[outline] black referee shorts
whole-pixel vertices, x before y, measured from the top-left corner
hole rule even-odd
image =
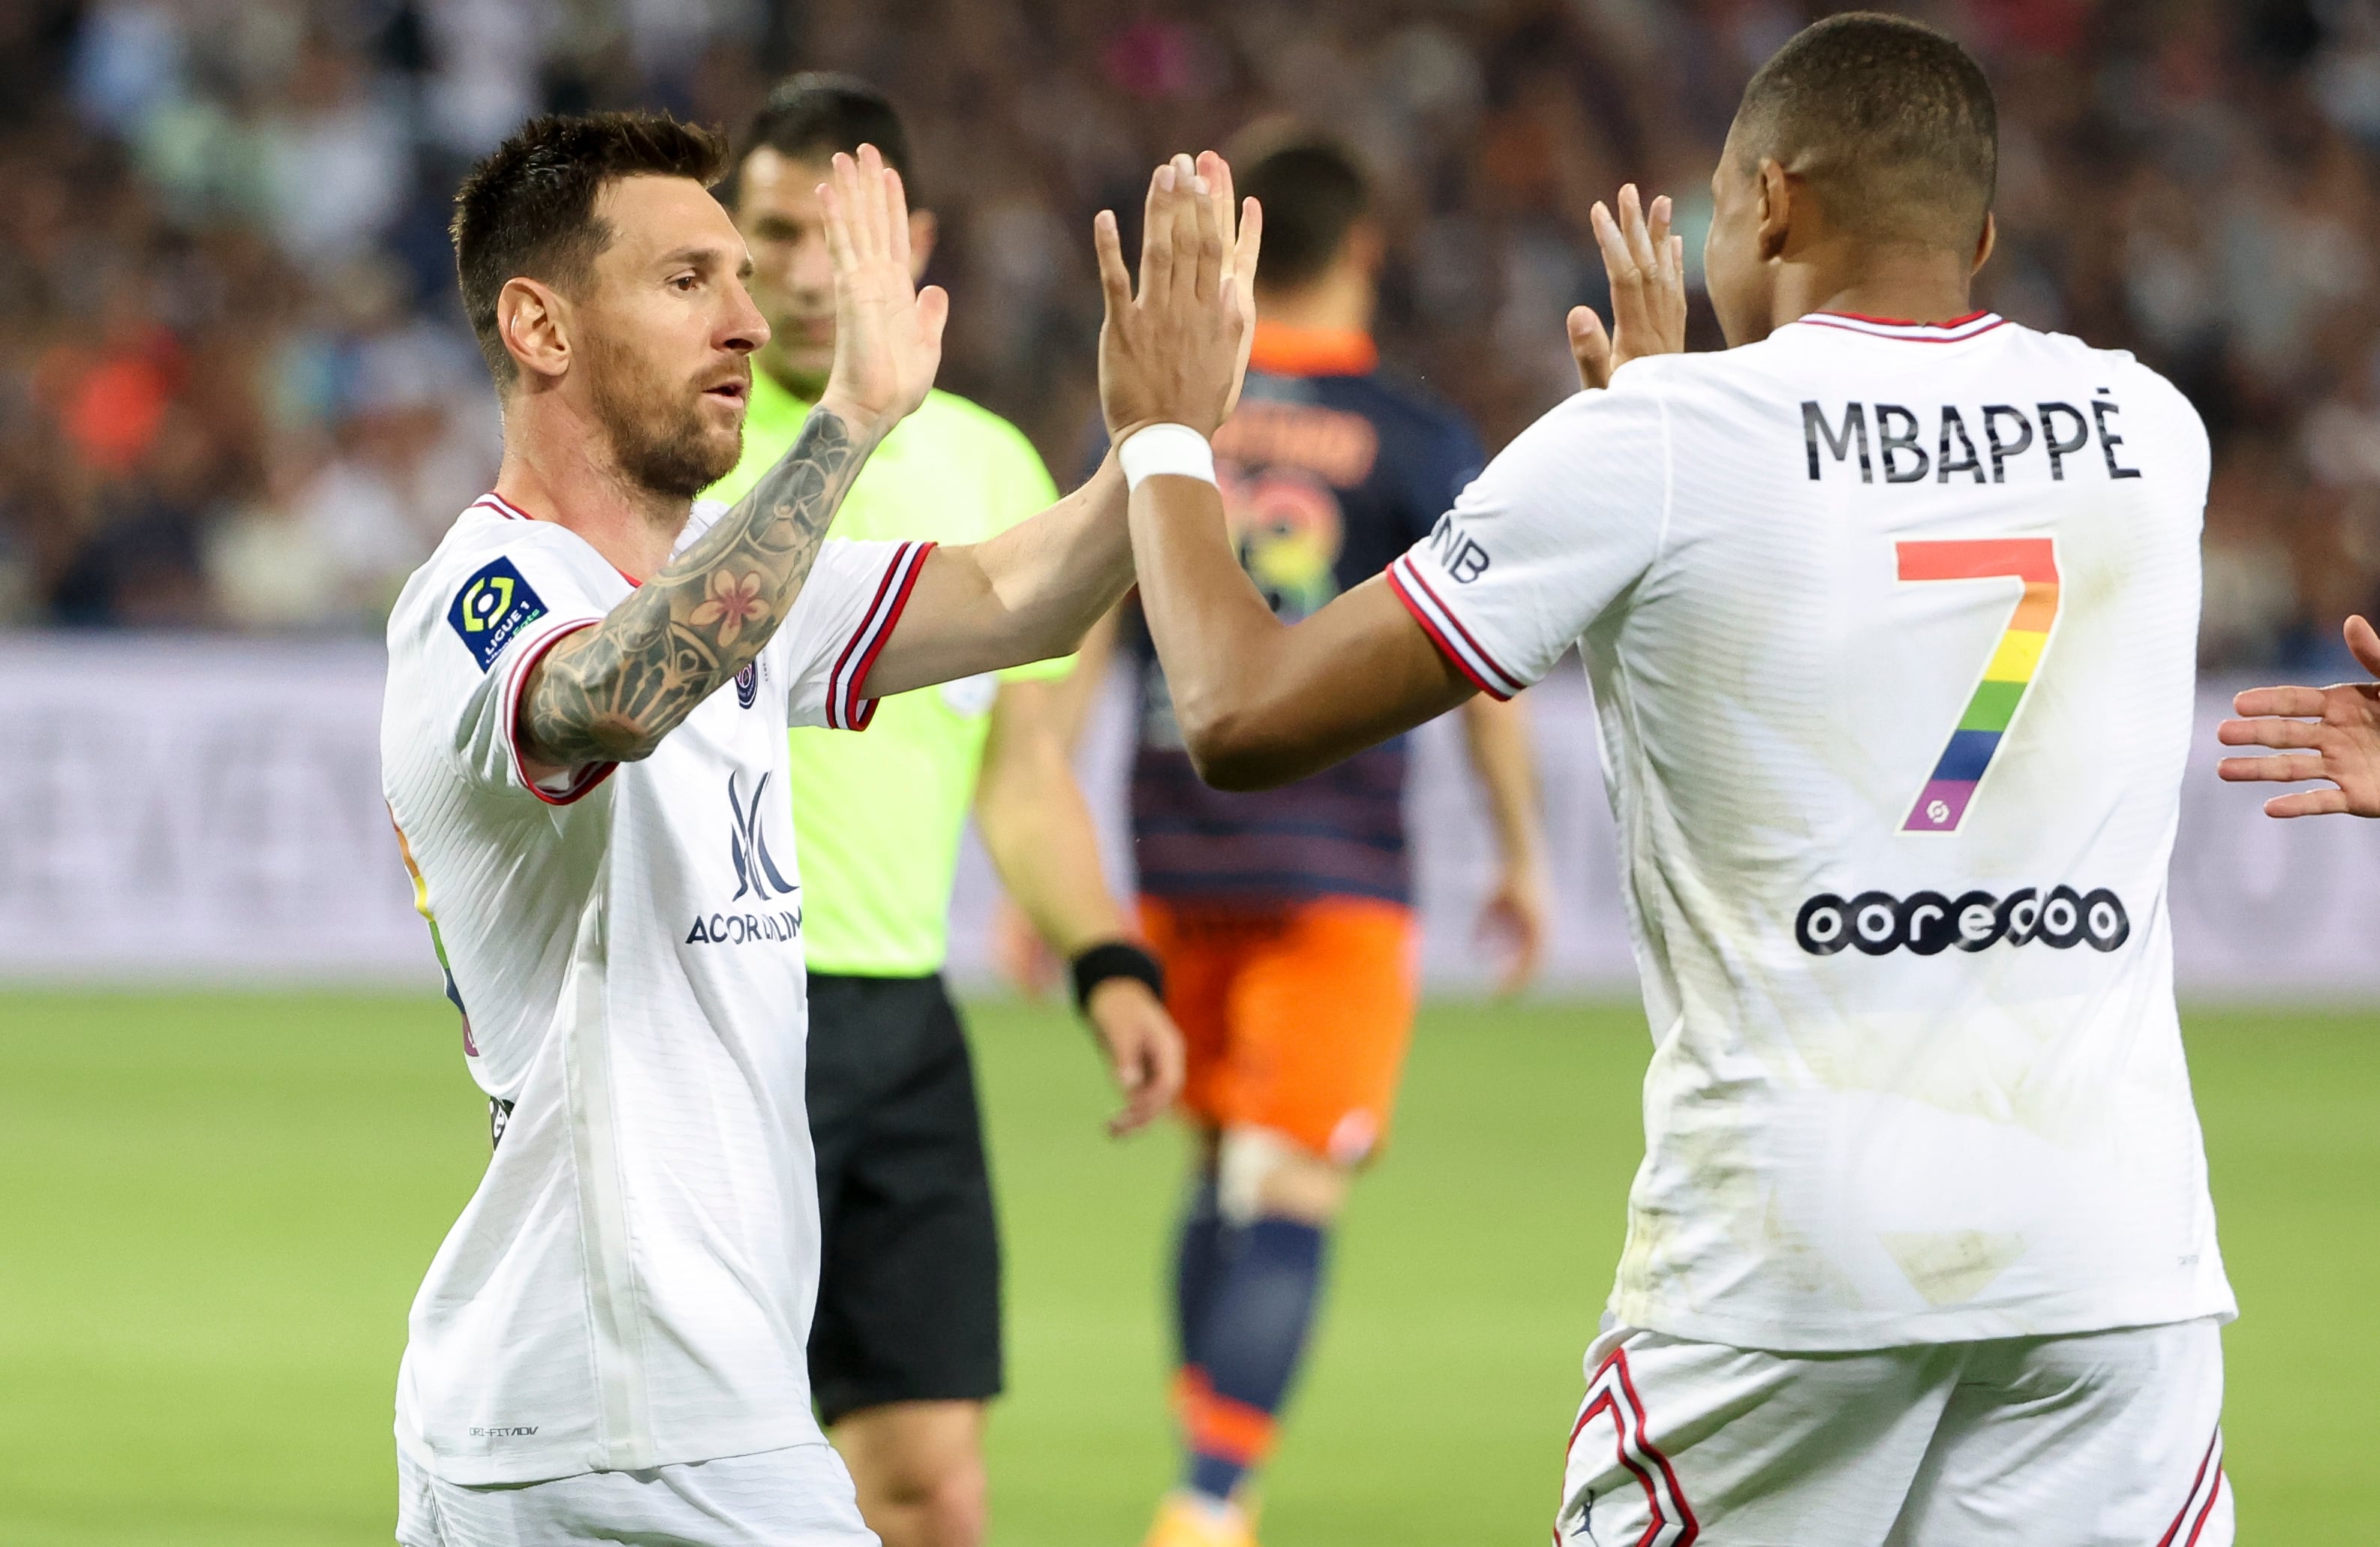
[[[871,978],[812,973],[808,981],[808,1111],[816,1152],[823,1240],[819,1300],[808,1353],[814,1397],[827,1424],[862,1408],[900,1401],[990,1398],[1002,1385],[999,1247],[970,1054],[954,1008],[940,977]]]

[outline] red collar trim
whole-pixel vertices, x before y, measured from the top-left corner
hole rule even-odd
[[[1892,327],[1953,329],[1986,317],[1989,313],[1979,309],[1959,318],[1937,323],[1926,323],[1906,319],[1888,318],[1846,312],[1822,311],[1812,315],[1833,317]]]
[[[1299,327],[1261,320],[1257,322],[1250,357],[1250,368],[1271,374],[1300,377],[1368,374],[1378,366],[1378,351],[1373,339],[1362,331]]]
[[[1795,320],[1813,326],[1826,327],[1878,337],[1935,344],[1965,341],[2005,325],[2005,319],[1987,311],[1977,311],[1945,322],[1934,323],[1880,318],[1845,312],[1821,311],[1808,314]]]

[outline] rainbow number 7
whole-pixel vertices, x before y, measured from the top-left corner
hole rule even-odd
[[[1977,540],[1908,540],[1896,543],[1899,579],[1903,583],[2011,578],[2023,581],[2022,598],[1938,762],[1903,825],[1903,832],[1955,833],[2038,668],[2058,606],[2059,582],[2053,538],[2034,538]]]

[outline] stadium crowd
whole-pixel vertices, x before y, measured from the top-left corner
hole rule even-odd
[[[784,69],[850,68],[888,87],[914,123],[921,197],[943,221],[935,272],[957,296],[943,382],[1024,424],[1056,468],[1073,468],[1094,406],[1090,213],[1135,204],[1146,168],[1163,151],[1214,143],[1257,115],[1286,111],[1340,132],[1375,167],[1394,243],[1380,332],[1387,357],[1468,409],[1498,444],[1573,385],[1560,317],[1602,296],[1585,216],[1625,178],[1679,195],[1690,255],[1699,252],[1710,164],[1749,69],[1823,6],[1762,0],[1209,0],[1198,5],[1059,0],[11,0],[0,6],[0,622],[367,631],[458,509],[488,486],[497,449],[493,408],[455,300],[443,220],[459,171],[532,111],[644,103],[736,127]],[[1998,246],[1980,301],[2022,320],[2131,348],[2186,387],[2216,435],[2203,649],[2210,665],[2322,667],[2341,613],[2380,603],[2380,7],[2351,0],[1946,0],[1915,8],[1975,47],[1993,72],[2004,115]]]

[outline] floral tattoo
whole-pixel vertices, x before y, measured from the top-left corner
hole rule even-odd
[[[723,623],[718,635],[722,647],[734,645],[745,622],[765,620],[771,609],[759,598],[764,577],[756,571],[736,577],[720,570],[709,575],[708,598],[689,613],[688,622],[697,628]]]
[[[815,409],[792,449],[701,538],[595,625],[562,641],[536,669],[519,708],[522,750],[538,761],[561,767],[642,759],[698,705],[756,658],[788,613],[815,561],[829,524],[873,443],[861,443],[837,415]]]

